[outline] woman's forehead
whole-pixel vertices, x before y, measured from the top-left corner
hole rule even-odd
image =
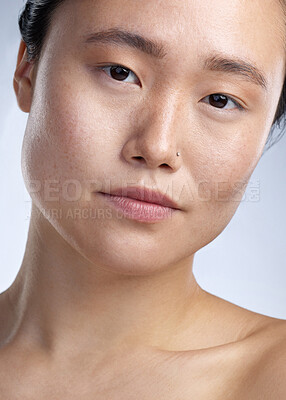
[[[263,43],[264,48],[270,42],[269,49],[285,43],[285,22],[283,10],[281,4],[282,0],[222,0],[218,2],[213,0],[100,0],[69,0],[63,2],[59,8],[58,12],[62,11],[59,17],[62,26],[64,18],[65,22],[65,29],[69,27],[68,32],[72,31],[77,36],[94,29],[100,24],[109,27],[121,26],[134,31],[140,31],[158,39],[165,39],[169,44],[170,49],[173,44],[180,46],[193,43],[206,46],[216,44],[217,47],[222,46],[227,47],[240,46],[249,47]]]

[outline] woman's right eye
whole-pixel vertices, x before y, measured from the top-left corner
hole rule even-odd
[[[105,65],[107,66],[97,67],[95,68],[105,71],[108,76],[117,81],[120,81],[126,83],[131,83],[140,84],[140,81],[133,71],[121,65]],[[129,78],[132,80],[127,80]]]

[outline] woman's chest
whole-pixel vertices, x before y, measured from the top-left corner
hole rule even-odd
[[[147,357],[125,357],[108,360],[95,366],[83,359],[79,363],[76,359],[73,365],[59,364],[50,369],[46,369],[42,367],[24,368],[19,365],[9,372],[6,368],[0,383],[0,399],[42,400],[59,399],[77,400],[81,398],[88,400],[102,399],[111,400],[149,400],[153,399],[160,400],[235,400],[248,399],[245,388],[246,377],[248,377],[248,384],[251,383],[251,371],[243,370],[228,363],[227,358],[195,357],[183,357],[175,353],[170,355]],[[255,400],[255,391],[249,399]],[[259,400],[263,397],[256,396]]]

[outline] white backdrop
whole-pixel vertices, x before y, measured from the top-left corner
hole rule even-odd
[[[262,156],[250,180],[245,197],[232,220],[220,236],[196,254],[194,272],[199,284],[207,291],[250,310],[274,317],[286,319],[286,161],[286,135],[278,143]],[[15,0],[11,2],[0,0],[1,7],[0,22],[0,40],[2,59],[0,81],[1,86],[0,111],[0,173],[1,185],[0,208],[0,293],[7,289],[14,280],[22,262],[27,238],[31,201],[23,182],[20,165],[22,141],[28,116],[19,110],[13,90],[12,83],[20,37],[17,22],[18,12],[24,4],[23,0]]]

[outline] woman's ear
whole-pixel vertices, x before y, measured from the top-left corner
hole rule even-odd
[[[21,40],[18,53],[16,70],[14,74],[13,85],[19,107],[24,112],[29,113],[31,107],[32,101],[34,80],[33,79],[33,75],[35,68],[35,64],[27,61],[27,48],[25,42]]]

